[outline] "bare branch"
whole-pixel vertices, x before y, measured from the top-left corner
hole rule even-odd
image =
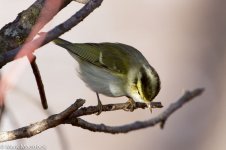
[[[38,18],[45,1],[43,0],[37,0],[37,1],[33,3],[30,7],[18,14],[17,18],[12,22],[5,25],[0,31],[0,56],[2,53],[15,48],[24,43],[24,42],[30,33]]]
[[[68,31],[78,24],[92,12],[98,7],[100,6],[103,0],[91,0],[83,7],[71,17],[67,20],[64,23],[60,24],[45,34],[42,35],[38,38],[30,42],[24,44],[24,45],[11,50],[4,53],[0,56],[0,68],[6,64],[7,63],[14,60],[15,56],[16,58],[20,58],[27,55],[32,53],[37,49],[42,46],[50,42],[61,35]],[[20,55],[16,57],[16,56],[19,51],[20,53]]]
[[[12,22],[5,25],[0,31],[0,56],[5,52],[12,50],[25,43],[25,41],[31,41],[33,38],[45,24],[47,24],[59,11],[60,10],[66,6],[72,0],[36,0],[30,7],[18,14],[17,18]]]
[[[132,131],[141,129],[153,126],[159,123],[161,124],[161,128],[163,128],[163,125],[171,114],[180,108],[186,103],[198,96],[201,95],[204,90],[205,89],[197,89],[191,92],[186,92],[179,100],[174,103],[171,104],[166,110],[156,117],[146,121],[137,121],[133,123],[121,126],[114,127],[101,124],[97,125],[97,124],[90,123],[80,118],[74,118],[76,117],[71,118],[66,121],[67,124],[71,124],[75,126],[78,126],[84,129],[87,129],[94,132],[102,132],[114,134],[119,133],[126,133]],[[78,109],[77,113],[79,111]]]
[[[42,132],[50,128],[52,128],[58,126],[58,125],[63,123],[65,119],[66,119],[75,111],[85,103],[85,100],[79,99],[77,101],[64,111],[58,114],[54,115],[51,116],[46,119],[43,120],[35,123],[28,126],[17,129],[12,131],[2,132],[0,134],[0,142],[8,141],[17,139],[26,138],[33,136]]]
[[[96,114],[98,111],[98,106],[92,106],[80,108],[84,103],[86,101],[79,99],[71,106],[63,112],[59,114],[53,115],[44,120],[35,123],[28,126],[24,127],[11,131],[4,132],[0,132],[0,142],[8,141],[13,140],[30,137],[40,133],[50,128],[56,127],[61,124],[70,124],[76,126],[96,132],[102,132],[115,134],[118,133],[126,133],[132,131],[149,127],[153,126],[159,123],[165,123],[165,122],[171,114],[180,108],[186,103],[198,96],[201,95],[204,89],[197,89],[190,92],[186,92],[179,100],[172,104],[164,111],[158,116],[152,119],[145,121],[137,121],[133,123],[121,126],[114,127],[101,124],[96,124],[90,123],[78,117],[88,115]],[[103,105],[103,112],[109,111],[122,110],[128,107],[128,103],[123,103],[119,104],[113,104]],[[145,104],[141,103],[136,103],[136,108],[146,108]],[[153,108],[160,106],[159,103],[152,103]]]

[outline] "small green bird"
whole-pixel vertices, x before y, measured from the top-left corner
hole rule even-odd
[[[119,43],[71,43],[62,39],[58,38],[53,41],[55,44],[64,48],[68,51],[79,64],[79,75],[81,79],[85,82],[90,89],[96,92],[98,101],[99,113],[100,114],[102,110],[102,104],[99,98],[98,92],[107,96],[114,97],[127,96],[132,106],[131,108],[135,107],[135,102],[139,102],[146,103],[149,108],[151,109],[150,103],[156,96],[159,92],[160,88],[160,80],[158,75],[154,68],[151,66],[145,58],[138,50],[131,46]]]

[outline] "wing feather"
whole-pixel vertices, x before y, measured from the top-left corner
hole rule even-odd
[[[131,59],[131,55],[135,53],[131,52],[132,51],[137,51],[136,49],[130,46],[124,44],[118,43],[75,43],[73,44],[69,42],[59,38],[55,40],[54,39],[55,44],[67,49],[71,54],[76,56],[76,57],[80,59],[77,61],[83,61],[88,62],[100,68],[103,68],[117,74],[124,74],[128,73],[128,67],[129,63],[132,63],[129,61],[133,61],[135,60]],[[139,54],[139,53],[140,52],[136,53]]]

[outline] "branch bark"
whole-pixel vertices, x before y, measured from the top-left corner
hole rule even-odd
[[[97,106],[92,106],[80,108],[86,101],[79,99],[71,106],[64,111],[58,114],[50,116],[46,119],[18,129],[12,131],[0,132],[0,142],[8,141],[13,140],[30,137],[40,133],[46,130],[57,126],[61,124],[70,124],[74,126],[81,127],[81,128],[96,132],[102,132],[115,134],[118,133],[125,133],[144,128],[151,127],[155,125],[160,123],[162,128],[166,121],[174,112],[180,108],[185,104],[196,97],[202,94],[205,89],[197,89],[190,92],[188,91],[177,101],[169,106],[166,110],[156,117],[146,121],[137,121],[133,123],[121,126],[113,127],[102,124],[98,124],[90,123],[78,117],[95,114],[99,111]],[[113,104],[103,105],[103,112],[109,111],[124,110],[128,107],[128,103],[123,103],[119,104]],[[146,105],[142,103],[136,103],[135,109],[140,108],[146,108]],[[160,106],[158,102],[152,103],[153,108]]]
[[[57,126],[63,122],[63,120],[64,120],[85,103],[85,101],[81,99],[78,99],[77,101],[64,111],[58,114],[54,115],[51,116],[46,119],[43,120],[35,123],[28,126],[17,129],[12,131],[2,132],[0,134],[0,142],[8,141],[18,139],[24,138],[28,138],[35,135],[40,133],[50,128],[56,127]]]
[[[85,19],[86,17],[98,7],[100,6],[103,0],[91,0],[83,7],[71,17],[67,20],[64,23],[60,24],[45,34],[42,34],[41,36],[34,40],[30,42],[24,44],[14,49],[8,50],[8,51],[1,54],[0,55],[0,68],[9,62],[14,60],[14,58],[20,58],[27,55],[32,53],[37,49],[42,46],[50,42],[61,35],[68,31]],[[20,53],[20,55],[16,55],[18,54],[19,51]],[[34,58],[29,58],[32,59]],[[69,0],[65,0],[67,1]]]
[[[30,7],[18,14],[18,15],[14,21],[4,26],[0,31],[0,56],[5,52],[9,51],[16,48],[25,43],[25,41],[31,41],[33,38],[45,24],[47,24],[59,11],[60,10],[69,4],[71,0],[36,0]]]

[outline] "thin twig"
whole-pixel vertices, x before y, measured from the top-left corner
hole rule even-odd
[[[95,106],[91,106],[87,107],[83,107],[81,108],[77,111],[72,114],[70,118],[74,118],[82,116],[96,114],[99,110],[99,108]],[[128,106],[130,106],[132,105],[128,102],[125,103],[111,104],[102,105],[102,112],[112,111],[121,110],[128,110]],[[147,105],[144,103],[136,102],[134,109],[134,110],[139,108],[143,109],[147,108]],[[151,102],[151,107],[154,108],[161,108],[163,107],[161,103],[162,102]]]
[[[121,133],[127,133],[132,131],[141,129],[154,126],[160,123],[161,127],[162,128],[163,128],[166,121],[170,115],[180,108],[186,103],[198,96],[201,95],[204,90],[205,89],[197,89],[191,92],[187,92],[177,101],[176,102],[171,104],[166,110],[156,117],[148,120],[146,121],[137,121],[133,123],[115,127],[109,126],[102,124],[96,124],[90,123],[80,118],[70,117],[66,122],[67,124],[71,124],[75,126],[78,126],[84,129],[87,129],[94,132],[101,132],[114,134]]]
[[[85,107],[78,109],[80,107],[84,104],[85,100],[77,100],[72,108],[70,107],[63,112],[59,114],[53,115],[44,120],[35,123],[31,125],[27,126],[11,131],[4,132],[0,132],[0,142],[8,141],[13,140],[30,137],[40,133],[50,128],[56,127],[61,124],[70,124],[76,126],[96,132],[102,132],[115,134],[118,133],[126,133],[132,131],[149,127],[156,125],[156,124],[165,122],[171,114],[180,108],[186,103],[198,96],[201,95],[204,89],[197,89],[190,92],[186,92],[179,100],[172,104],[164,111],[158,116],[152,119],[145,121],[139,121],[129,124],[121,126],[115,127],[108,126],[103,124],[96,124],[90,123],[77,117],[82,116],[95,114],[98,110],[98,106],[93,106]],[[103,105],[103,112],[106,111],[124,110],[124,108],[128,107],[128,103],[123,103],[121,104],[115,104]],[[136,108],[145,108],[142,103],[136,103]]]
[[[36,63],[36,56],[34,56],[34,59],[30,62],[33,73],[35,77],[38,88],[39,93],[42,105],[44,109],[47,109],[48,107],[46,96],[43,83],[42,80],[40,72]]]

